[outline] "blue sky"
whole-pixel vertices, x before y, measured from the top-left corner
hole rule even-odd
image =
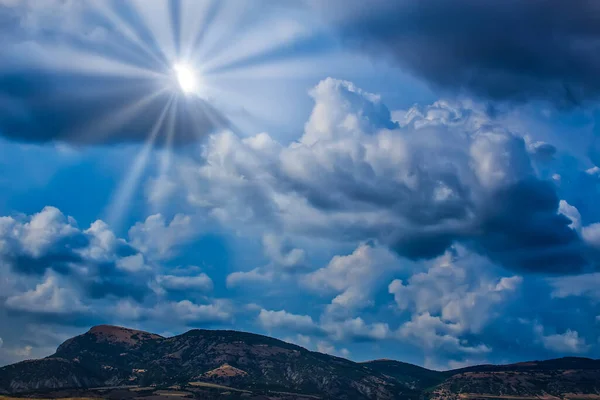
[[[359,360],[391,358],[439,369],[572,355],[600,358],[599,184],[600,146],[596,125],[598,93],[598,17],[587,1],[566,9],[561,1],[550,1],[540,14],[540,2],[488,2],[436,0],[426,6],[414,1],[314,1],[220,1],[0,0],[0,365],[50,354],[60,342],[97,324],[109,322],[172,336],[192,328],[229,328],[271,335],[316,350]],[[193,93],[181,91],[173,66],[186,64],[198,82]]]

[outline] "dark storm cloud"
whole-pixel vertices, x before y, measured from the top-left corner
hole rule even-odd
[[[429,259],[443,254],[453,243],[462,241],[470,244],[472,248],[509,269],[519,272],[561,274],[575,274],[583,272],[589,261],[585,256],[586,246],[576,232],[568,226],[573,222],[564,215],[557,212],[559,205],[559,199],[551,183],[531,178],[493,192],[484,206],[477,210],[478,218],[472,225],[456,229],[407,234],[390,238],[391,247],[399,254],[412,259]]]
[[[401,66],[437,86],[454,91],[466,90],[479,96],[495,99],[524,101],[537,98],[546,99],[562,106],[570,106],[598,96],[600,92],[600,10],[597,2],[592,0],[567,1],[563,0],[440,0],[422,1],[410,0],[386,1],[333,0],[325,2],[312,1],[313,6],[335,21],[347,43],[377,55],[388,55]]]
[[[540,272],[562,274],[581,273],[588,262],[584,256],[586,246],[576,232],[568,226],[573,222],[566,216],[557,212],[559,205],[559,199],[551,183],[534,179],[522,181],[496,192],[495,199],[481,225],[483,233],[477,240],[476,247],[482,249],[491,258],[512,269],[524,272]]]
[[[61,141],[77,144],[109,144],[123,142],[141,142],[149,137],[170,99],[175,98],[172,112],[167,112],[157,136],[157,144],[163,144],[169,130],[173,129],[173,139],[176,145],[196,140],[213,131],[227,126],[227,119],[206,101],[196,97],[185,97],[177,92],[176,83],[160,78],[117,78],[69,75],[36,70],[22,70],[3,75],[0,79],[0,101],[3,105],[0,115],[0,134],[14,140],[33,142]],[[138,109],[134,104],[142,104]]]

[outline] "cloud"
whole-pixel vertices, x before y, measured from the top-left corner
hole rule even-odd
[[[396,279],[389,284],[389,292],[393,295],[399,310],[409,310],[415,314],[426,313],[439,316],[442,322],[454,324],[458,333],[479,333],[496,314],[494,307],[501,304],[515,294],[523,280],[520,276],[502,277],[490,277],[488,272],[494,270],[494,266],[487,260],[475,254],[470,254],[461,248],[450,250],[443,256],[433,261],[427,271],[414,274],[406,282]]]
[[[373,292],[381,282],[382,278],[399,268],[399,263],[396,257],[386,249],[368,244],[362,244],[349,255],[340,255],[333,257],[327,266],[305,275],[302,279],[303,285],[315,291],[336,294],[328,308],[328,312],[335,314],[361,309],[370,305]]]
[[[585,241],[591,246],[596,249],[600,249],[600,223],[595,223],[590,225],[583,227],[582,232],[582,236]]]
[[[193,302],[188,299],[193,294],[210,292],[213,288],[213,281],[208,275],[193,268],[166,268],[152,261],[153,257],[165,257],[179,241],[189,237],[189,220],[181,216],[167,224],[162,217],[151,218],[134,226],[130,232],[135,241],[128,242],[116,236],[102,220],[94,221],[87,230],[79,228],[75,220],[52,207],[46,207],[41,212],[30,216],[0,217],[0,268],[3,274],[2,287],[4,296],[0,298],[0,304],[10,311],[26,318],[28,314],[54,323],[75,324],[112,321],[116,318],[125,321],[160,321],[181,326],[202,322],[227,322],[233,314],[229,301],[202,297]],[[166,244],[156,239],[163,234]],[[110,303],[116,301],[118,306],[113,309]],[[181,293],[189,297],[183,301]]]
[[[158,275],[157,280],[158,284],[163,288],[167,290],[186,292],[193,291],[207,292],[212,290],[214,286],[212,279],[204,273],[201,273],[195,276],[185,276],[163,275]]]
[[[306,251],[303,249],[293,247],[290,239],[283,234],[265,233],[262,239],[263,252],[265,256],[269,261],[266,265],[261,266],[248,271],[239,271],[233,272],[227,276],[226,281],[228,287],[231,288],[245,286],[252,286],[269,284],[276,280],[281,281],[287,280],[292,275],[305,271],[309,267]]]
[[[93,299],[113,296],[142,298],[151,292],[149,285],[152,267],[147,264],[144,256],[124,240],[116,238],[103,221],[96,221],[86,230],[79,228],[73,218],[65,216],[61,211],[53,207],[46,207],[40,212],[30,216],[4,217],[0,218],[0,259],[17,275],[43,276],[50,272],[57,276],[68,277],[71,282]]]
[[[338,341],[348,340],[355,341],[378,341],[390,338],[391,336],[391,331],[387,323],[377,323],[369,324],[359,317],[342,320],[328,320],[326,316],[325,321],[322,321],[321,326],[331,339]]]
[[[346,358],[350,357],[350,351],[345,348],[338,349],[330,343],[326,341],[318,341],[317,344],[317,352],[323,353],[335,356]]]
[[[308,336],[300,334],[296,334],[295,336],[291,337],[287,337],[283,339],[285,341],[289,343],[295,344],[302,347],[307,348],[311,345],[311,338]]]
[[[319,329],[311,317],[307,315],[303,315],[291,314],[284,310],[274,311],[262,309],[261,310],[257,318],[260,325],[264,328],[268,330],[285,328],[298,333],[316,332]]]
[[[249,284],[253,284],[268,283],[272,282],[276,274],[272,270],[268,270],[264,271],[260,268],[256,268],[246,272],[242,271],[233,272],[227,276],[226,281],[227,287],[232,288]]]
[[[293,314],[283,310],[275,311],[262,309],[256,319],[260,326],[266,329],[270,332],[273,330],[284,330],[299,335],[310,335],[320,337],[326,336],[331,340],[338,342],[345,341],[376,341],[391,338],[391,331],[387,323],[377,323],[369,324],[360,317],[344,319],[331,318],[331,316],[324,314],[319,322],[314,321],[309,315],[303,315]]]
[[[600,19],[594,0],[585,0],[574,3],[560,0],[541,1],[528,1],[482,2],[474,0],[436,0],[423,4],[408,0],[391,1],[377,0],[367,3],[356,0],[336,0],[325,3],[316,0],[308,2],[312,7],[336,26],[347,44],[378,57],[383,55],[403,68],[433,85],[454,93],[465,92],[492,99],[523,101],[539,99],[548,100],[562,106],[571,106],[597,97],[600,92],[600,80],[596,72],[600,67],[600,58],[597,57]]]
[[[443,357],[450,357],[458,355],[475,355],[489,353],[493,350],[484,344],[470,345],[467,341],[459,339],[456,335],[461,332],[462,328],[456,323],[449,323],[442,321],[440,317],[433,316],[427,312],[413,315],[411,320],[403,324],[399,329],[397,334],[400,339],[408,340],[418,345],[427,355],[437,354]]]
[[[232,304],[226,300],[215,299],[202,305],[189,300],[173,301],[160,301],[153,305],[145,305],[133,302],[130,300],[121,300],[112,310],[118,318],[129,323],[134,322],[143,322],[160,321],[161,324],[166,324],[177,327],[186,327],[193,326],[200,323],[218,323],[231,322],[233,315]]]
[[[423,263],[406,279],[394,279],[389,286],[389,293],[393,295],[398,310],[404,315],[408,314],[410,319],[402,323],[393,335],[398,340],[418,346],[428,364],[446,368],[453,363],[464,363],[485,362],[487,356],[491,354],[496,344],[503,346],[505,338],[497,340],[496,333],[498,326],[505,326],[512,316],[511,307],[521,304],[523,292],[523,278],[519,276],[503,276],[504,271],[485,258],[462,247],[455,246],[440,257]],[[514,311],[518,316],[522,311],[518,309]]]
[[[188,143],[199,139],[216,130],[230,126],[227,118],[206,100],[196,96],[185,96],[181,94],[167,60],[158,45],[150,39],[153,35],[128,35],[127,30],[116,27],[93,5],[54,1],[46,7],[27,1],[20,4],[0,5],[4,23],[0,54],[0,103],[4,111],[0,116],[0,134],[7,138],[23,142],[63,142],[80,145],[146,142],[155,131],[155,143],[159,145]],[[124,24],[131,24],[134,31],[148,29],[131,19],[130,6],[108,7]]]
[[[46,207],[40,212],[35,214],[28,218],[0,217],[0,255],[6,260],[11,260],[13,267],[25,273],[40,274],[48,267],[53,267],[58,270],[66,268],[69,262],[78,262],[81,258],[77,250],[87,245],[87,239],[74,224],[73,220],[65,216],[57,209],[53,207]]]
[[[66,287],[61,287],[59,281],[55,276],[50,275],[46,277],[45,281],[37,285],[34,289],[18,295],[12,296],[6,299],[5,304],[9,309],[17,311],[23,311],[38,314],[80,314],[88,311],[88,307],[80,302],[78,293],[71,289]]]
[[[582,275],[556,278],[549,278],[548,281],[553,289],[552,296],[556,298],[565,298],[575,296],[584,296],[596,300],[600,300],[600,273],[591,273]]]
[[[206,144],[203,163],[183,162],[179,170],[191,204],[207,211],[223,224],[237,230],[284,231],[292,235],[348,242],[375,240],[400,255],[414,260],[435,258],[457,241],[510,269],[526,272],[579,273],[589,264],[584,250],[586,245],[571,227],[572,221],[558,210],[560,202],[554,183],[537,178],[525,140],[493,120],[478,105],[456,104],[440,101],[426,107],[413,107],[395,122],[377,96],[358,89],[351,83],[327,78],[312,91],[315,106],[302,136],[288,146],[283,146],[265,133],[242,139],[229,132],[213,135]]]
[[[149,318],[158,318],[163,321],[170,321],[174,320],[183,322],[187,324],[192,324],[204,322],[225,322],[231,320],[233,314],[229,302],[225,300],[219,301],[217,300],[209,304],[196,304],[188,300],[168,303],[161,303],[155,308],[149,312]]]
[[[585,344],[585,339],[579,336],[577,331],[568,330],[561,334],[554,334],[546,336],[542,335],[541,338],[543,344],[545,348],[559,354],[579,354],[587,352],[589,346]]]
[[[302,267],[306,261],[306,252],[302,249],[292,247],[280,236],[273,234],[265,234],[263,237],[263,247],[266,256],[276,264],[286,268],[293,268]]]
[[[548,162],[554,159],[557,151],[556,147],[552,144],[540,141],[531,142],[527,143],[527,148],[532,157],[537,160],[543,162]]]
[[[132,245],[139,250],[152,257],[158,259],[165,259],[171,257],[174,253],[175,249],[185,244],[198,234],[199,231],[198,222],[193,220],[190,215],[177,214],[169,221],[161,214],[150,215],[144,222],[139,222],[130,228],[128,234]]]

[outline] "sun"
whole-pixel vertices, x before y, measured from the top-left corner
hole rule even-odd
[[[173,69],[175,72],[176,77],[181,90],[187,94],[196,92],[198,88],[198,82],[196,74],[194,70],[190,66],[183,64],[179,63],[174,65]]]

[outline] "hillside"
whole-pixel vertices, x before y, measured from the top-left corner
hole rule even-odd
[[[433,390],[429,396],[433,400],[468,398],[540,398],[538,397],[569,399],[600,399],[600,360],[574,357],[566,357],[559,359],[527,362],[505,365],[486,365],[470,367],[450,372],[451,376]]]

